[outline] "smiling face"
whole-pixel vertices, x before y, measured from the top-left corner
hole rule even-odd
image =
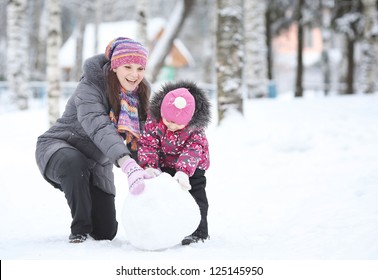
[[[145,74],[145,68],[138,64],[129,63],[131,64],[125,64],[118,67],[112,70],[115,72],[120,83],[123,88],[128,91],[132,91],[136,89],[136,88],[143,79]]]

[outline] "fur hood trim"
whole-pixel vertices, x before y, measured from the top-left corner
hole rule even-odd
[[[193,96],[195,100],[196,105],[194,114],[191,120],[188,125],[188,127],[201,129],[206,128],[209,124],[211,120],[211,105],[209,100],[208,95],[204,90],[199,88],[194,82],[188,81],[177,81],[179,82],[165,83],[160,90],[153,93],[150,103],[149,111],[152,118],[159,122],[161,119],[161,105],[164,98],[167,93],[175,89],[180,88],[186,88]]]
[[[105,77],[106,65],[111,62],[106,59],[104,54],[100,54],[98,55],[97,55],[87,59],[84,63],[83,68],[83,75],[82,79],[84,77],[93,84],[98,87],[101,91],[105,92]]]

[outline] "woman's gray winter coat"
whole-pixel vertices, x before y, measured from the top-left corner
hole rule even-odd
[[[115,195],[114,176],[112,171],[114,163],[118,167],[117,160],[123,156],[131,153],[109,118],[110,106],[107,99],[105,91],[105,64],[108,62],[104,55],[98,55],[87,60],[84,65],[83,69],[84,73],[74,93],[69,100],[63,114],[52,127],[38,138],[36,149],[36,160],[40,171],[47,181],[60,189],[59,185],[47,179],[45,175],[45,170],[51,156],[57,151],[62,148],[71,148],[76,149],[83,153],[89,160],[93,177],[93,184],[97,186],[105,192]]]

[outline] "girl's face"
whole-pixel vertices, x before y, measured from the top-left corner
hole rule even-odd
[[[120,83],[123,88],[128,91],[132,91],[136,89],[136,88],[143,79],[145,74],[145,68],[142,66],[138,64],[134,64],[130,63],[132,64],[126,64],[122,65],[112,70],[115,72]]]
[[[183,129],[186,125],[183,125],[177,124],[173,122],[168,121],[164,118],[162,118],[163,122],[167,127],[169,131],[175,132],[175,131]]]

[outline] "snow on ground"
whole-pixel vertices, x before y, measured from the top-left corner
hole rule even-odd
[[[127,243],[121,218],[123,203],[127,194],[126,176],[119,170],[115,170],[117,189],[116,205],[120,222],[118,234],[113,241],[99,241],[89,240],[82,244],[71,244],[67,242],[70,229],[70,213],[63,194],[44,181],[35,163],[34,152],[37,137],[47,129],[47,110],[39,106],[24,112],[0,110],[1,137],[0,142],[0,192],[0,259],[5,260],[162,260],[378,260],[378,95],[357,95],[339,97],[320,97],[297,99],[273,99],[249,100],[245,106],[245,118],[232,112],[218,128],[214,122],[208,130],[211,158],[211,165],[208,172],[209,226],[211,239],[204,243],[158,251],[146,251],[140,250]]]

